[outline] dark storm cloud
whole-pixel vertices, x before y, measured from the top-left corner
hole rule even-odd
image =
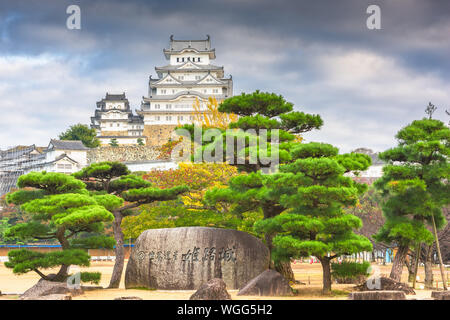
[[[450,2],[413,0],[395,1],[358,0],[328,1],[270,1],[266,0],[192,1],[73,1],[29,1],[20,0],[0,3],[0,57],[35,57],[39,62],[27,60],[16,61],[18,73],[22,67],[39,78],[45,69],[53,68],[61,81],[46,78],[30,85],[50,94],[48,100],[39,100],[33,109],[42,110],[41,122],[51,119],[62,124],[54,127],[53,136],[71,122],[88,120],[96,101],[109,89],[126,91],[134,106],[138,106],[140,97],[146,93],[146,82],[149,74],[154,74],[154,66],[166,64],[162,52],[171,33],[177,38],[203,38],[210,33],[217,55],[217,64],[225,66],[225,72],[233,74],[235,93],[259,89],[278,92],[304,110],[321,114],[325,119],[325,128],[311,137],[339,144],[346,150],[364,145],[380,150],[392,144],[394,132],[408,121],[422,116],[425,104],[431,99],[441,106],[439,116],[448,102],[450,61]],[[366,10],[370,3],[381,6],[382,30],[373,31],[366,28]],[[65,27],[67,16],[66,9],[69,4],[79,4],[82,16],[81,30],[69,30]],[[12,92],[16,95],[30,79],[30,74],[8,79],[8,90],[4,89],[3,95]],[[66,114],[73,114],[74,119],[64,118],[64,112],[53,112],[64,103]],[[5,134],[2,139],[17,143],[12,134]],[[37,112],[36,121],[29,124],[37,129],[40,116]],[[366,131],[361,135],[355,135],[352,129]],[[22,103],[11,100],[10,105]],[[72,101],[59,101],[65,98]]]

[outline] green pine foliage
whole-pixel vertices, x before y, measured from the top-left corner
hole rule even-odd
[[[377,241],[398,246],[400,254],[396,255],[391,273],[391,278],[400,279],[401,273],[401,266],[409,248],[421,243],[431,244],[434,240],[433,235],[429,228],[434,222],[438,230],[447,224],[442,208],[450,203],[450,187],[448,183],[450,176],[450,167],[448,160],[450,153],[450,129],[440,120],[424,119],[414,121],[400,130],[397,134],[398,145],[380,154],[380,158],[389,163],[383,169],[383,176],[375,182],[375,186],[386,199],[382,205],[383,214],[385,218],[385,223],[374,237]]]
[[[91,196],[85,188],[85,184],[71,176],[60,173],[32,172],[19,178],[18,185],[22,189],[7,195],[6,202],[19,205],[26,216],[25,222],[16,224],[8,229],[4,234],[8,237],[14,237],[24,241],[40,240],[49,241],[58,241],[62,247],[62,251],[43,253],[30,251],[25,249],[13,250],[8,253],[9,261],[5,265],[16,273],[20,274],[32,271],[37,272],[42,278],[50,280],[61,281],[67,278],[67,270],[70,265],[89,266],[90,258],[85,249],[111,246],[111,241],[99,234],[103,231],[103,223],[113,221],[113,216],[110,211],[123,204],[123,200],[108,194],[109,201],[105,201],[105,196]],[[60,266],[57,276],[49,277],[43,274],[40,270]]]
[[[284,163],[290,161],[289,152],[290,148],[297,143],[299,138],[298,134],[321,128],[323,122],[319,115],[313,115],[293,110],[293,104],[287,101],[280,95],[256,91],[250,94],[243,94],[226,99],[219,105],[219,112],[232,113],[240,116],[237,122],[231,122],[228,129],[241,129],[246,132],[238,131],[226,132],[222,129],[217,129],[221,135],[202,142],[202,146],[194,152],[198,154],[208,154],[215,155],[215,150],[223,150],[223,156],[222,161],[235,165],[241,170],[247,172],[255,172],[271,165],[267,163],[273,153],[279,154],[280,162]],[[193,134],[196,126],[191,125],[181,127],[187,129]],[[272,129],[277,129],[278,135],[277,144],[273,138],[275,133]],[[236,142],[240,140],[244,142],[239,149]],[[202,128],[196,128],[202,131],[202,137],[206,137]],[[261,129],[268,130],[265,132]]]
[[[274,250],[273,254],[275,259],[286,259],[293,257],[316,256],[321,262],[324,273],[323,289],[324,293],[331,293],[331,284],[330,261],[337,256],[372,250],[372,243],[365,237],[355,234],[354,230],[361,227],[362,223],[359,218],[344,211],[344,207],[356,205],[359,195],[366,189],[343,174],[356,170],[364,170],[370,165],[371,161],[369,156],[357,154],[338,155],[338,149],[328,144],[320,143],[309,143],[296,145],[291,151],[293,162],[280,166],[279,173],[274,174],[266,181],[267,195],[287,210],[272,218],[259,221],[255,223],[255,230],[262,233],[276,235],[273,239]]]
[[[121,276],[123,268],[124,255],[123,252],[123,242],[122,220],[124,216],[141,213],[132,210],[142,205],[160,201],[175,200],[179,195],[188,191],[187,186],[178,186],[171,188],[163,189],[152,187],[152,184],[142,178],[142,176],[131,174],[126,165],[119,162],[108,162],[94,163],[78,172],[73,174],[73,177],[84,182],[87,188],[95,194],[92,198],[98,203],[113,212],[114,219],[113,228],[116,246],[116,260],[111,281],[109,286],[115,288],[119,286]]]

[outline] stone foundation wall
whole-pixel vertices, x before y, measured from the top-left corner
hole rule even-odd
[[[144,128],[143,132],[143,136],[147,136],[147,143],[146,141],[147,146],[160,146],[168,142],[176,126],[177,125],[145,125]]]
[[[148,146],[129,145],[125,146],[119,146],[115,147],[109,146],[103,146],[87,151],[87,157],[88,163],[100,162],[105,161],[110,161],[129,162],[136,161],[157,160],[160,154],[160,149],[156,146]]]

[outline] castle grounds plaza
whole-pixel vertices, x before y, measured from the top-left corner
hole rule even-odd
[[[238,290],[228,290],[233,300],[331,300],[346,300],[354,284],[337,284],[333,283],[333,294],[327,297],[322,295],[322,269],[320,263],[293,263],[292,268],[297,280],[307,284],[305,285],[296,284],[292,287],[298,291],[291,297],[237,296]],[[97,290],[87,291],[82,295],[73,297],[73,300],[112,300],[117,297],[128,296],[136,296],[146,300],[187,300],[196,290],[158,290],[136,289],[125,289],[123,277],[119,289],[101,289]],[[18,299],[18,295],[24,292],[32,286],[39,280],[39,276],[34,273],[29,273],[19,276],[14,274],[0,262],[0,280],[3,295],[0,296],[0,300],[13,300]],[[81,268],[81,271],[98,271],[102,273],[102,278],[100,285],[105,288],[107,287],[113,268],[114,262],[110,261],[93,261],[90,268]],[[416,295],[407,295],[407,299],[427,299],[431,297],[432,290],[419,289],[423,284],[424,275],[423,268],[419,268],[418,276],[419,280],[416,285]],[[379,268],[381,275],[388,275],[391,268],[390,264],[383,266],[384,265],[373,264]],[[405,266],[402,275],[402,282],[407,282],[408,272]],[[435,279],[439,279],[439,267],[433,267],[433,274]]]

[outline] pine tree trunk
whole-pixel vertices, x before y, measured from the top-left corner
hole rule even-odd
[[[68,276],[68,273],[70,265],[68,265],[62,264],[57,274],[47,278],[49,279],[49,280],[58,282],[62,282],[66,280]],[[66,229],[63,227],[64,228],[59,228],[56,233],[56,237],[60,243],[61,245],[62,250],[66,250],[70,248],[70,244],[66,237],[65,238],[65,233]]]
[[[266,233],[265,237],[265,241],[267,246],[269,250],[270,258],[270,263],[269,268],[275,270],[281,274],[286,280],[291,281],[295,281],[294,273],[293,272],[290,261],[282,261],[275,263],[272,259],[273,244],[272,243],[273,236]]]
[[[323,271],[323,294],[326,295],[330,295],[331,293],[331,268],[330,261],[329,257],[320,257],[319,260],[321,263]]]
[[[440,249],[439,241],[437,231],[434,215],[433,213],[431,216],[432,217],[432,221],[433,231],[435,238],[436,248],[438,255],[440,266],[441,277],[443,282],[443,286],[445,291],[447,290],[447,284],[444,270],[444,266]]]
[[[417,278],[418,268],[419,260],[421,253],[422,244],[420,242],[416,244],[417,246],[415,256],[414,268],[413,283],[413,289],[415,289],[416,282]]]
[[[290,281],[295,282],[295,279],[293,271],[291,265],[290,261],[281,261],[277,263],[275,263],[275,267],[274,269],[282,275],[286,280]]]
[[[124,265],[124,236],[121,227],[122,218],[122,213],[119,211],[115,211],[114,214],[113,228],[114,238],[116,243],[115,250],[115,262],[113,270],[112,275],[108,288],[119,288],[120,283]]]
[[[397,254],[395,255],[390,275],[390,278],[396,281],[401,281],[401,277],[403,268],[403,265],[409,248],[408,246],[400,245],[398,249]]]
[[[433,289],[433,276],[432,263],[431,259],[433,250],[433,244],[428,246],[427,245],[426,252],[424,265],[425,269],[425,288],[428,289]]]
[[[411,256],[409,259],[408,254],[405,258],[405,266],[407,267],[408,273],[408,282],[413,282],[414,274],[414,262],[413,264],[414,258]]]

